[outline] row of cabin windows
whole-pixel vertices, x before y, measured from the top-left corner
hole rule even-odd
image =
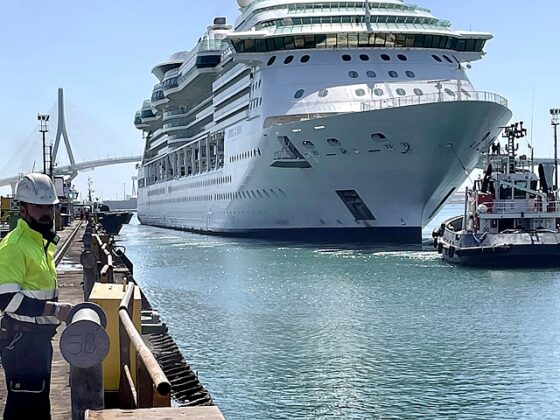
[[[455,63],[450,57],[446,55],[442,55],[442,59],[439,55],[432,54],[432,58],[437,62],[442,63],[444,62],[443,59],[446,61],[449,63]],[[300,57],[300,63],[305,63],[310,62],[311,56],[306,54]],[[294,55],[289,55],[283,60],[284,64],[291,64],[294,60]],[[352,61],[353,57],[349,54],[345,54],[341,56],[342,61],[348,62]],[[360,60],[366,62],[370,61],[370,56],[367,54],[360,54],[359,57]],[[392,59],[389,54],[381,54],[380,56],[381,60],[386,61],[391,61]],[[272,55],[267,62],[267,66],[273,65],[276,61],[277,57]],[[397,54],[397,59],[404,62],[408,61],[408,57],[403,54]],[[459,62],[455,56],[452,56],[458,64]]]
[[[422,48],[439,49],[463,52],[482,52],[486,41],[482,39],[461,39],[450,36],[422,34],[378,33],[371,34],[365,33],[340,33],[336,34],[319,34],[278,36],[265,39],[247,39],[234,41],[234,47],[237,53],[263,53],[276,51],[302,49],[364,48],[368,47],[385,48]]]
[[[298,99],[304,96],[305,90],[301,89],[296,91],[294,95],[294,99]],[[399,96],[406,96],[407,92],[404,88],[396,88],[395,93]],[[385,95],[385,91],[380,88],[375,88],[372,92],[377,96],[381,96]],[[322,98],[326,97],[329,93],[328,89],[321,89],[318,93],[318,97]],[[457,93],[446,87],[443,91],[450,97],[455,97]],[[364,89],[360,88],[355,90],[355,94],[360,97],[365,96],[366,92]],[[420,96],[424,95],[424,91],[419,88],[413,88],[414,95]],[[471,94],[467,91],[461,88],[461,93],[470,98]]]

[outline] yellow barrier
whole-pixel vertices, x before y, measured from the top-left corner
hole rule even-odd
[[[125,294],[125,287],[121,284],[95,283],[90,296],[89,300],[101,306],[107,315],[107,323],[106,332],[108,333],[110,341],[110,346],[108,354],[103,363],[104,386],[105,392],[113,393],[119,392],[120,370],[121,372],[119,346],[120,346],[119,331],[119,306]],[[132,320],[137,330],[141,332],[141,296],[139,288],[135,285]],[[136,372],[136,359],[134,350],[132,350],[130,359],[132,366],[131,372]]]

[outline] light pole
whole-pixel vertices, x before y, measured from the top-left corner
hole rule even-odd
[[[557,142],[557,127],[560,122],[560,108],[555,108],[551,109],[550,108],[551,124],[554,130],[554,154],[555,176],[554,189],[556,190],[558,187],[558,165]]]
[[[48,131],[48,123],[50,116],[46,114],[38,114],[37,116],[40,126],[39,130],[42,134],[43,156],[43,173],[48,175],[47,168],[48,163],[47,160],[47,155],[46,134]]]

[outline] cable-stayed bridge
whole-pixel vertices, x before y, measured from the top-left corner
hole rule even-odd
[[[115,157],[108,157],[103,159],[99,159],[80,162],[76,162],[74,156],[67,132],[64,108],[63,88],[58,90],[58,121],[56,138],[52,147],[51,158],[53,168],[52,172],[54,176],[63,176],[67,181],[71,181],[77,176],[79,171],[91,170],[100,167],[106,166],[140,162],[142,158],[138,155]],[[0,179],[0,187],[10,186],[14,189],[21,176],[21,173],[17,173]],[[62,140],[69,159],[69,163],[64,165],[58,165],[57,160],[58,152]]]

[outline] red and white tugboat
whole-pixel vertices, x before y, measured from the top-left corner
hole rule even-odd
[[[543,166],[539,165],[538,176],[529,167],[529,162],[525,160],[516,160],[516,140],[525,136],[526,132],[521,122],[506,128],[503,136],[509,140],[505,153],[501,152],[499,144],[492,145],[488,155],[489,164],[483,179],[476,180],[473,189],[466,190],[464,215],[449,219],[433,232],[434,244],[445,260],[450,263],[472,266],[547,266],[560,265],[560,210],[557,185],[549,189]]]

